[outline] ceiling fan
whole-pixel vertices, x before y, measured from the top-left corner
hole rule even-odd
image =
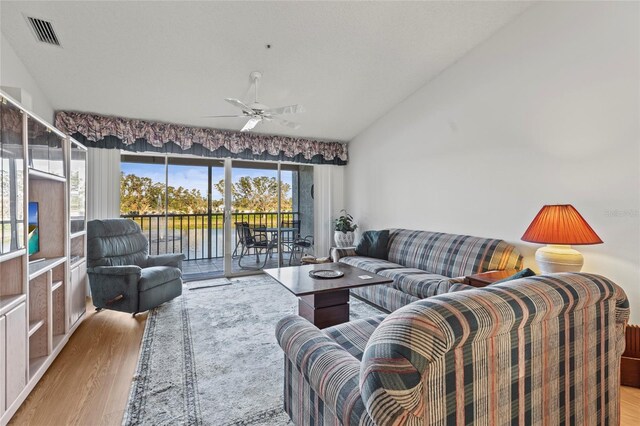
[[[290,128],[296,129],[301,126],[297,123],[280,118],[280,115],[300,113],[305,111],[302,105],[292,105],[274,108],[270,108],[263,104],[259,103],[258,98],[258,86],[262,75],[259,71],[255,71],[250,74],[255,90],[253,103],[247,104],[237,99],[231,98],[225,98],[225,101],[241,109],[242,114],[234,115],[204,116],[207,118],[218,118],[247,117],[249,119],[240,131],[244,132],[249,131],[262,121],[272,121]]]

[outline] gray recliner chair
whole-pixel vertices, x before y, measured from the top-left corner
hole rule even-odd
[[[138,224],[128,219],[110,219],[88,221],[87,248],[88,274],[95,310],[108,309],[136,314],[153,308],[182,294],[182,266],[183,254],[168,254],[153,256],[148,255],[149,243]]]

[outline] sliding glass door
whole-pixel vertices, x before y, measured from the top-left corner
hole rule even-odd
[[[231,202],[230,206],[231,214],[231,228],[233,247],[229,274],[244,273],[279,266],[279,241],[278,237],[280,212],[280,204],[284,203],[287,195],[282,193],[287,187],[280,184],[278,177],[278,165],[271,163],[253,163],[233,161],[231,173]],[[220,189],[223,190],[225,182],[219,182]]]
[[[313,217],[313,201],[312,197],[313,167],[287,164],[209,159],[181,156],[168,157],[164,156],[122,155],[121,214],[139,223],[150,241],[150,254],[175,252],[184,254],[183,272],[187,279],[204,279],[217,276],[229,276],[256,273],[265,268],[299,264],[303,255],[312,251]]]
[[[193,278],[197,276],[204,278],[223,275],[223,228],[222,199],[213,187],[213,181],[224,175],[224,162],[220,160],[198,160],[190,158],[174,157],[168,158],[167,177],[167,238],[172,252],[181,252],[185,255],[184,272]]]

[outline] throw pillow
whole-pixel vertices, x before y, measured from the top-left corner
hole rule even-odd
[[[498,281],[497,281],[492,284],[496,284],[527,277],[534,276],[536,275],[534,271],[533,272],[530,268],[526,268],[508,277]]]
[[[360,256],[364,256],[382,259],[385,260],[388,258],[388,252],[389,230],[382,230],[380,231],[365,231],[355,250],[356,254]]]

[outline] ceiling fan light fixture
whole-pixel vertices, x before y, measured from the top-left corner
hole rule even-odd
[[[294,129],[300,128],[299,124],[286,120],[281,119],[279,115],[294,114],[304,112],[302,105],[290,105],[281,107],[271,108],[263,104],[258,101],[258,89],[259,81],[262,77],[262,73],[258,71],[252,71],[250,77],[254,86],[254,101],[251,105],[234,98],[224,98],[229,103],[242,111],[242,115],[249,118],[246,124],[242,127],[241,132],[248,131],[252,129],[259,123],[264,120],[269,121],[274,121],[281,125]],[[211,116],[207,118],[221,118],[229,116]]]

